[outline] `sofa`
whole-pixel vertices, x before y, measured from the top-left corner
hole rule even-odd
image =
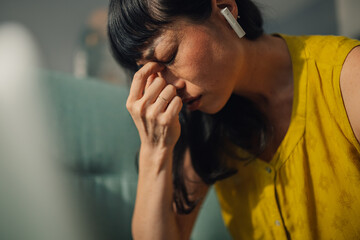
[[[82,208],[98,235],[100,239],[131,239],[131,219],[136,195],[137,179],[137,174],[135,157],[140,144],[137,131],[127,110],[125,104],[128,93],[128,87],[111,84],[91,78],[80,79],[68,74],[53,72],[45,72],[41,81],[50,100],[50,107],[54,116],[52,126],[58,132],[57,139],[63,150],[63,159],[59,160],[61,165],[70,175],[69,179],[74,193],[81,203]],[[190,239],[208,240],[214,239],[231,239],[229,234],[223,223],[218,202],[213,188],[212,187],[203,205]]]

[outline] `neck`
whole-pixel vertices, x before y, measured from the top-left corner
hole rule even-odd
[[[287,97],[291,91],[293,83],[291,58],[284,40],[280,38],[268,35],[264,35],[255,41],[245,40],[243,46],[243,62],[246,63],[246,67],[247,71],[242,71],[241,75],[233,92],[248,98],[257,104],[264,112],[272,106],[277,104]]]
[[[291,58],[285,41],[280,38],[267,35],[265,35],[255,41],[246,41],[246,51],[244,55],[247,64],[245,67],[250,71],[242,71],[247,73],[240,77],[234,92],[247,98],[253,101],[265,115],[272,127],[272,131],[268,145],[260,158],[266,161],[270,161],[284,137],[290,124],[292,108],[293,94],[293,78]]]

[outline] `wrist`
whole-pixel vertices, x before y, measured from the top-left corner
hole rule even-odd
[[[174,150],[174,147],[165,146],[161,146],[157,145],[156,146],[149,144],[141,144],[140,149],[140,155],[142,155],[146,157],[146,158],[151,157],[153,156],[157,158],[162,157],[172,157],[172,154]]]
[[[150,170],[155,170],[156,172],[160,172],[161,170],[170,169],[171,171],[173,152],[174,148],[172,147],[151,146],[147,145],[141,144],[140,148],[139,157],[139,173],[143,171],[145,168],[147,173]]]

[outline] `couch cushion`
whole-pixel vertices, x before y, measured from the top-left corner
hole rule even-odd
[[[73,189],[78,196],[86,213],[98,235],[98,239],[131,239],[131,219],[136,195],[137,179],[135,156],[140,144],[137,131],[129,114],[125,107],[126,100],[128,93],[128,88],[124,86],[113,85],[93,79],[78,79],[70,75],[52,72],[45,72],[43,76],[44,87],[50,100],[49,107],[53,119],[52,126],[58,132],[57,139],[63,150],[61,164],[70,175],[69,181]],[[192,234],[192,239],[230,239],[222,221],[218,202],[213,189],[207,197]]]

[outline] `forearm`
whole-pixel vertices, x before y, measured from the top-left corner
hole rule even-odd
[[[133,236],[136,240],[149,239],[181,239],[175,213],[172,209],[173,194],[172,173],[172,155],[173,149],[180,135],[181,129],[179,120],[179,116],[182,106],[181,98],[177,94],[177,89],[172,85],[167,83],[165,79],[158,75],[164,69],[164,65],[154,62],[147,62],[134,76],[126,106],[130,113],[139,132],[141,142],[141,146],[139,158],[139,176],[137,194],[132,224],[132,230]]]
[[[172,171],[172,149],[159,148],[153,149],[142,147],[140,151],[139,160],[139,176],[136,201],[132,224],[133,237],[135,240],[142,239],[181,239],[179,227],[176,220],[176,215],[172,208],[173,196]]]

